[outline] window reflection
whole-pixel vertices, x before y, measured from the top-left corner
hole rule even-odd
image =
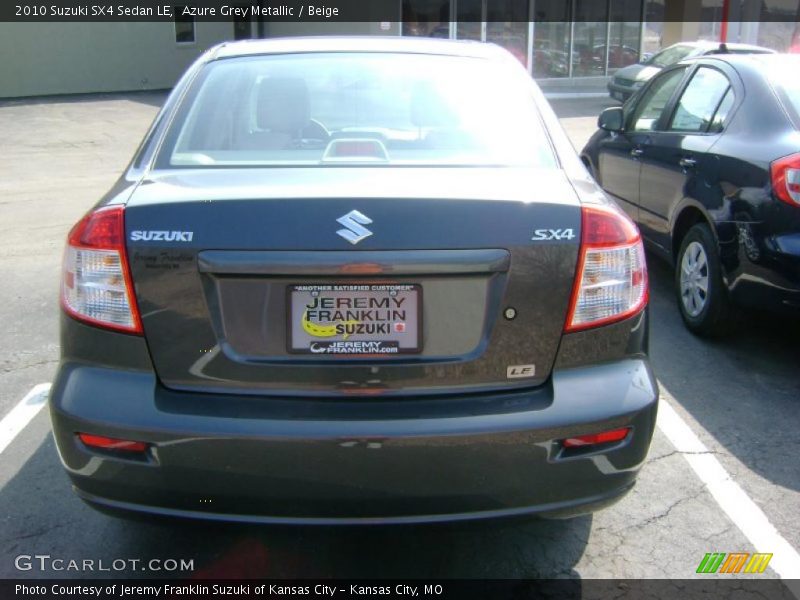
[[[574,76],[600,76],[605,74],[605,67],[607,35],[608,7],[606,3],[592,0],[575,0],[575,20],[573,38],[572,63]]]
[[[523,65],[527,66],[528,30],[529,8],[527,3],[514,0],[493,0],[487,3],[487,33],[486,40],[502,46],[517,58]],[[510,18],[512,21],[499,21],[503,18]]]
[[[458,20],[456,34],[457,39],[474,40],[478,41],[481,40],[481,35],[483,16],[483,0],[459,0],[457,3],[457,18]]]
[[[534,7],[534,34],[533,71],[534,77],[565,77],[569,75],[568,60],[569,62],[570,3],[562,0],[537,0]]]
[[[402,9],[403,26],[402,31],[403,35],[447,38],[449,37],[450,5],[449,0],[403,0]]]
[[[456,39],[492,42],[507,49],[538,78],[551,78],[605,76],[625,67],[641,62],[661,49],[665,0],[537,0],[530,2],[515,0],[402,0],[403,35],[447,38],[453,35]],[[531,28],[534,36],[530,41]]]

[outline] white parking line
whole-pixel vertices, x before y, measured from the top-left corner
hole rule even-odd
[[[587,99],[610,98],[609,93],[607,92],[570,92],[543,92],[547,100],[553,100]]]
[[[783,579],[796,579],[800,577],[800,555],[777,530],[758,506],[731,477],[718,460],[709,450],[669,403],[663,399],[663,395],[659,405],[657,423],[659,428],[679,452],[685,457],[689,464],[727,515],[746,537],[759,553],[773,553],[769,566]],[[708,549],[711,553],[717,549]]]
[[[0,422],[0,454],[4,451],[13,440],[27,425],[38,413],[46,403],[51,384],[49,383],[42,383],[33,387],[28,393]]]

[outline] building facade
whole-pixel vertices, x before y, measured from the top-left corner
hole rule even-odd
[[[770,15],[800,15],[799,0],[587,0],[374,0],[365,4],[365,19],[372,12],[377,20],[348,23],[285,22],[246,18],[223,21],[196,21],[191,18],[176,18],[174,22],[42,23],[0,23],[0,98],[170,88],[192,60],[206,49],[224,40],[303,35],[383,35],[426,36],[494,42],[510,50],[536,79],[570,84],[611,76],[617,69],[639,61],[661,48],[681,40],[720,39],[724,21],[728,41],[754,43],[785,51],[798,36],[797,22],[769,20]],[[393,21],[377,21],[388,14],[396,16]]]

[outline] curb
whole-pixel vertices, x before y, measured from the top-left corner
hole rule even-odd
[[[611,99],[608,92],[551,92],[553,93],[544,92],[545,97],[549,100],[580,99],[592,99],[607,98]]]

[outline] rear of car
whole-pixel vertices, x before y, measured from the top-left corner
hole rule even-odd
[[[511,55],[490,46],[427,41],[348,39],[313,39],[231,44],[210,51],[190,69],[171,95],[129,169],[114,189],[71,231],[65,256],[62,301],[62,361],[50,401],[58,451],[80,497],[103,509],[234,520],[306,523],[445,520],[531,513],[573,515],[612,503],[632,486],[653,434],[657,393],[647,359],[647,278],[639,232],[590,180],[540,93]]]
[[[765,78],[778,101],[777,105],[785,124],[783,131],[772,140],[771,151],[768,155],[769,202],[752,202],[752,215],[746,228],[740,227],[742,253],[749,266],[743,270],[751,277],[742,277],[742,291],[737,294],[737,299],[743,303],[800,317],[800,83],[795,75],[800,66],[800,55],[778,55],[754,59],[759,76]],[[755,126],[757,122],[757,114],[755,110],[750,114]]]

